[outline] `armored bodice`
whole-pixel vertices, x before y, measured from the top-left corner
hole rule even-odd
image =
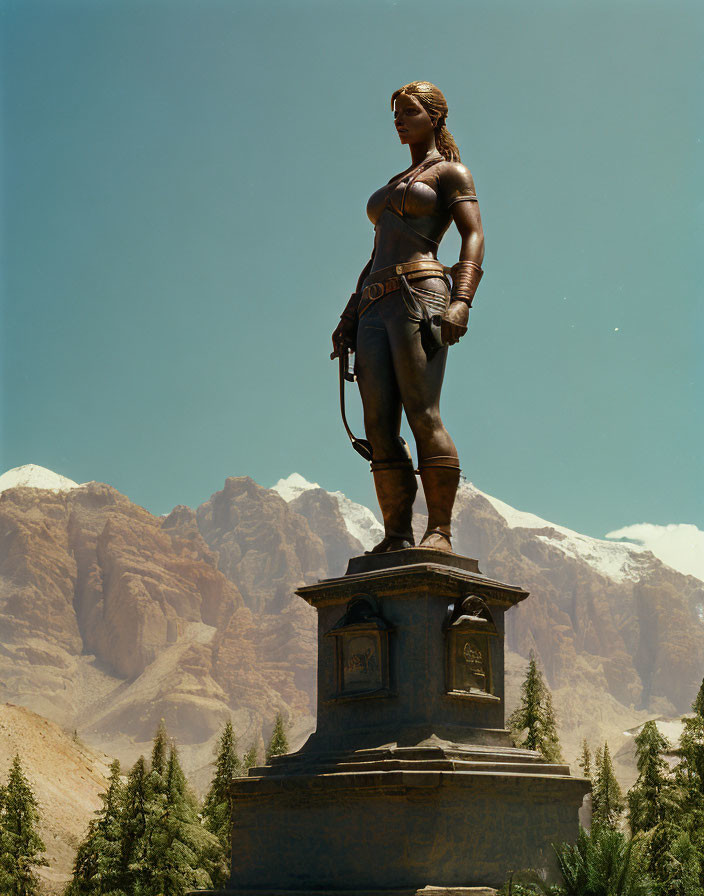
[[[439,244],[452,220],[451,205],[460,200],[476,200],[469,172],[457,163],[451,163],[439,156],[426,160],[416,167],[393,178],[369,198],[367,205],[367,214],[375,228],[375,267],[405,261],[421,256],[436,255]],[[467,179],[457,178],[458,168],[467,173]]]

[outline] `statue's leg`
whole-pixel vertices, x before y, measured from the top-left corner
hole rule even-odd
[[[411,547],[414,543],[412,529],[412,508],[417,489],[416,479],[412,463],[408,458],[399,439],[402,407],[400,394],[394,370],[388,335],[378,307],[374,306],[362,316],[357,335],[357,353],[355,369],[363,405],[366,437],[371,442],[373,453],[372,470],[377,496],[384,521],[385,537],[371,552],[383,552]]]
[[[451,551],[451,516],[459,480],[460,469],[456,448],[441,419],[439,405],[448,348],[443,346],[429,359],[422,345],[419,322],[406,313],[401,304],[386,308],[386,320],[395,375],[404,409],[417,445],[419,470],[428,508],[428,526],[421,545]]]

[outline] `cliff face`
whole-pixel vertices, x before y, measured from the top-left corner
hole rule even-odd
[[[80,733],[124,760],[132,762],[163,718],[182,746],[185,765],[207,777],[213,739],[226,718],[232,716],[243,750],[268,733],[278,710],[295,723],[290,739],[297,745],[313,725],[316,649],[314,612],[292,592],[303,583],[344,572],[346,561],[376,535],[369,512],[340,495],[307,485],[266,490],[247,478],[234,478],[195,511],[179,505],[165,518],[154,517],[109,486],[93,483],[61,491],[12,487],[0,493],[0,699],[22,704]],[[532,596],[507,616],[510,676],[521,678],[523,658],[535,648],[554,691],[565,743],[576,745],[584,734],[596,739],[638,724],[643,714],[686,712],[698,687],[704,667],[703,582],[670,569],[637,547],[594,540],[517,511],[465,484],[456,502],[455,541],[457,551],[477,557],[484,573],[525,587]],[[507,693],[518,694],[511,679]]]
[[[129,755],[128,741],[147,742],[161,717],[183,745],[207,744],[230,714],[239,720],[240,734],[254,741],[272,724],[277,710],[309,725],[315,651],[312,610],[291,595],[298,585],[326,573],[323,544],[280,497],[246,479],[229,481],[198,513],[180,506],[164,519],[155,517],[107,485],[92,483],[62,492],[33,488],[9,488],[0,495],[0,632],[4,649],[0,659],[0,696],[18,702],[66,726],[92,732],[92,738]],[[211,545],[198,530],[199,518]]]
[[[458,501],[456,547],[461,552],[474,553],[484,573],[509,581],[519,582],[532,596],[507,617],[507,645],[525,657],[532,648],[538,654],[552,686],[558,688],[574,678],[575,669],[586,662],[593,671],[593,681],[622,703],[658,712],[687,712],[700,684],[704,661],[704,626],[701,615],[704,598],[704,583],[662,564],[652,554],[634,546],[591,539],[526,515],[504,516],[488,498],[470,486],[464,486]]]

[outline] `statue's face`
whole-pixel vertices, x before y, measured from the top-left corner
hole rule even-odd
[[[396,98],[394,105],[394,120],[398,135],[402,144],[412,144],[428,140],[434,131],[433,124],[430,117],[416,97],[402,94]]]

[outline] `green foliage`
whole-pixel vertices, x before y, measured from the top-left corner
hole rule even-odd
[[[34,868],[47,864],[42,854],[45,848],[37,830],[39,819],[38,805],[32,789],[23,772],[19,755],[15,755],[9,772],[7,786],[3,789],[0,818],[0,892],[9,896],[34,896],[38,891],[39,882]]]
[[[593,778],[593,824],[591,834],[581,830],[576,845],[560,845],[556,850],[565,885],[556,892],[572,896],[704,896],[704,681],[693,704],[694,717],[685,720],[678,750],[679,764],[672,774],[664,755],[672,749],[653,721],[647,723],[636,738],[638,779],[628,795],[628,818],[633,837],[629,838],[616,827],[623,805],[621,792],[614,775],[608,744],[596,749],[593,762],[587,742],[583,742],[580,765],[585,775]],[[508,881],[500,892],[501,896],[529,896],[549,891],[536,878],[534,883],[523,876]],[[524,694],[536,691],[535,680],[531,683],[530,669]]]
[[[214,886],[223,886],[229,878],[234,818],[234,802],[230,786],[232,779],[242,774],[242,764],[236,753],[237,743],[231,722],[228,720],[221,734],[218,745],[215,774],[205,800],[203,814],[205,827],[217,838],[221,848],[222,861],[213,871],[212,877]]]
[[[591,752],[587,741],[584,737],[582,744],[582,751],[578,763],[582,771],[584,777],[591,780],[592,776],[591,759]]]
[[[608,826],[596,824],[589,834],[581,828],[575,845],[564,844],[555,848],[559,867],[563,877],[563,892],[568,896],[654,896],[657,892],[655,883],[649,876],[647,870],[648,861],[645,838],[637,837],[630,839],[620,832]]]
[[[104,893],[118,893],[121,880],[121,862],[120,829],[124,796],[120,765],[116,759],[110,767],[111,774],[107,791],[100,795],[103,805],[89,825],[88,834],[79,847],[74,864],[73,878],[66,890],[67,896],[81,896],[95,892]]]
[[[608,744],[604,743],[603,749],[598,750],[595,759],[595,766],[592,790],[592,822],[595,827],[602,826],[615,828],[624,808],[623,796],[613,770]]]
[[[259,762],[258,751],[256,746],[254,743],[244,755],[242,759],[242,765],[243,773],[248,772],[250,768],[257,766]]]
[[[159,810],[149,816],[147,833],[146,860],[149,870],[148,884],[142,892],[149,896],[180,896],[187,890],[209,888],[213,884],[208,872],[217,860],[220,850],[217,838],[202,826],[198,817],[198,806],[195,797],[189,788],[178,759],[176,748],[171,746],[161,789],[154,792],[153,798]]]
[[[696,715],[702,719],[704,719],[704,679],[703,679],[698,692],[692,705],[692,709]]]
[[[144,757],[140,757],[129,773],[125,793],[120,830],[120,852],[119,879],[120,889],[129,894],[141,894],[146,892],[149,873],[146,851],[147,843],[147,833],[151,818],[157,809],[149,785],[149,772]]]
[[[546,685],[545,687],[544,706],[543,739],[540,751],[546,760],[550,762],[564,762],[561,750],[557,729],[557,722],[553,707],[552,696]]]
[[[277,714],[272,734],[266,749],[266,763],[268,764],[272,757],[285,754],[289,751],[289,746],[281,713]]]
[[[164,719],[162,717],[156,732],[153,743],[150,770],[151,774],[163,777],[166,769],[167,758],[167,754],[169,743]]]
[[[662,754],[671,748],[666,738],[661,735],[654,721],[648,721],[635,739],[637,764],[639,774],[636,782],[627,797],[629,826],[632,834],[649,831],[664,820],[672,801],[668,778],[669,768]]]
[[[563,762],[557,731],[557,725],[550,692],[545,683],[534,653],[531,651],[526,677],[521,687],[521,703],[508,720],[508,726],[514,735],[517,745],[540,752],[548,762]]]
[[[118,763],[113,764],[108,788],[102,796],[103,805],[91,823],[86,837],[79,847],[72,877],[64,896],[181,896],[188,890],[212,887],[211,872],[222,864],[222,849],[218,840],[200,821],[197,800],[188,786],[175,747],[171,744],[162,721],[154,739],[151,767],[140,756],[123,784]]]
[[[700,862],[699,887],[704,892],[704,718],[697,710],[697,701],[695,700],[695,717],[684,720],[684,729],[680,739],[679,751],[680,761],[674,773],[675,785],[680,797],[680,804],[675,821],[678,827],[687,834],[692,845],[696,851]],[[702,693],[701,687],[697,700]]]
[[[650,832],[650,872],[658,883],[660,896],[703,896],[704,892],[700,885],[702,858],[687,832],[674,822],[661,822]]]
[[[654,722],[647,723],[636,740],[639,778],[628,795],[630,827],[634,831],[648,831],[649,872],[658,884],[660,896],[704,896],[704,716],[699,712],[704,696],[704,684],[694,701],[695,718],[684,719],[684,728],[678,751],[680,758],[677,768],[671,773],[663,754],[671,750],[669,743],[658,732]]]

